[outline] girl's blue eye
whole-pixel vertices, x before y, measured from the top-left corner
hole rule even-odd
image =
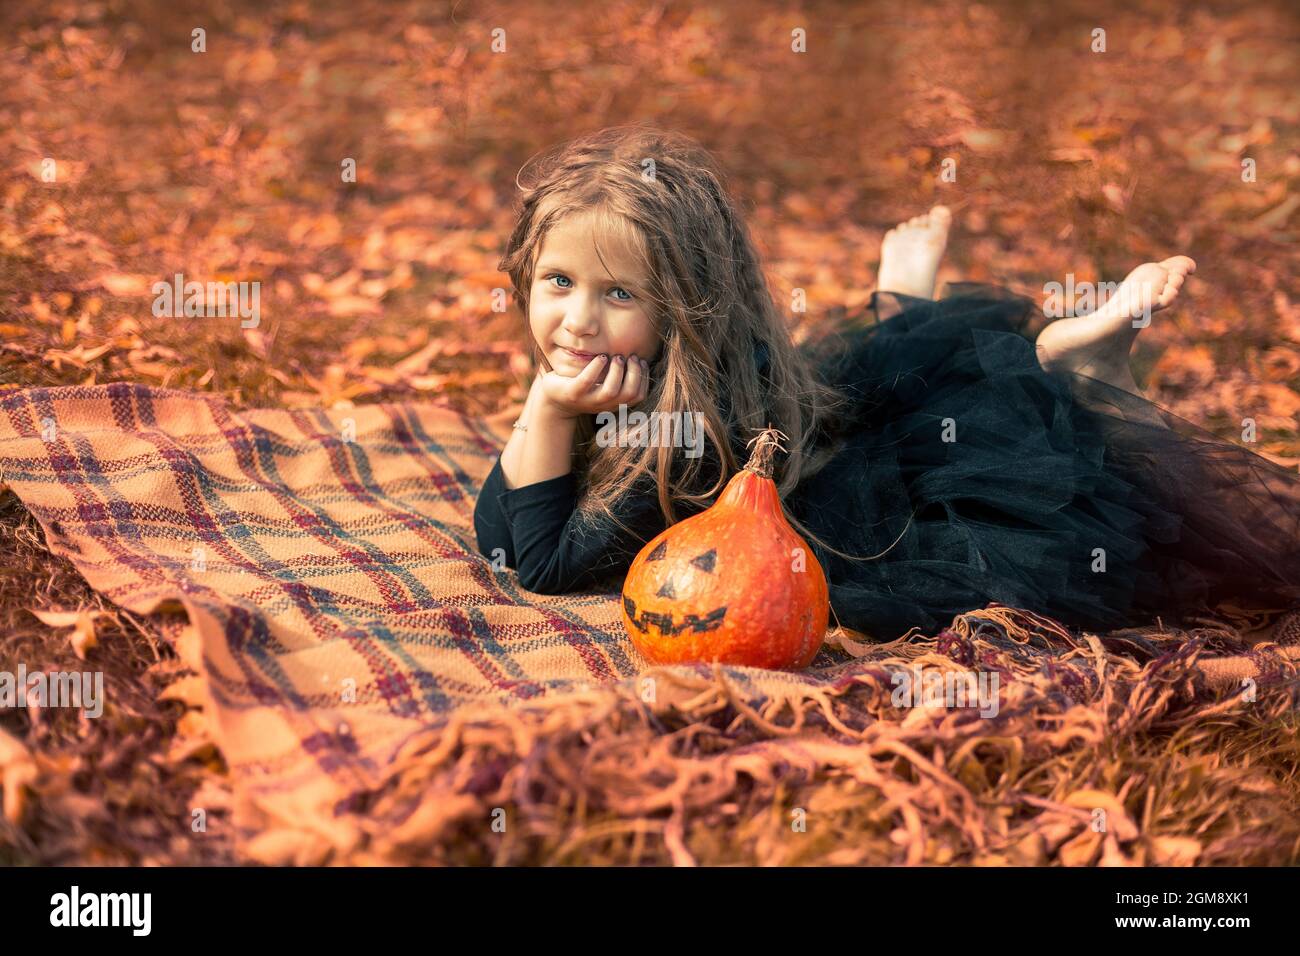
[[[564,289],[568,289],[572,287],[572,281],[568,277],[561,274],[551,274],[546,277],[546,281],[557,280],[562,280],[571,284],[567,286],[558,286],[558,288]],[[615,287],[611,291],[622,293],[627,298],[618,297],[617,301],[626,302],[634,301],[635,297],[630,293],[620,287]]]

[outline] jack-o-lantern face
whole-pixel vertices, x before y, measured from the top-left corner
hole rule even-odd
[[[671,636],[689,632],[699,633],[716,629],[725,619],[727,608],[723,606],[701,611],[687,611],[674,614],[671,608],[674,603],[689,602],[691,593],[712,590],[707,587],[700,587],[699,575],[714,576],[717,572],[717,548],[712,548],[689,559],[683,568],[681,562],[667,560],[668,540],[662,540],[645,557],[646,578],[644,584],[654,587],[654,596],[671,602],[660,611],[645,607],[638,609],[635,601],[625,593],[623,599],[626,617],[631,626],[642,633],[656,633],[663,636]]]
[[[622,591],[624,624],[635,646],[651,661],[661,664],[713,662],[772,668],[806,667],[822,643],[828,616],[828,586],[821,568],[784,516],[768,464],[776,432],[769,429],[758,437],[759,446],[747,467],[731,478],[716,502],[708,509],[667,528],[638,554],[629,568]]]

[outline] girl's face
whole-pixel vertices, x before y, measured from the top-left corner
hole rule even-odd
[[[577,376],[595,355],[635,355],[651,363],[657,356],[660,344],[650,318],[648,305],[633,294],[628,287],[646,289],[649,279],[633,250],[623,242],[608,240],[601,242],[605,266],[597,253],[593,229],[596,220],[591,212],[569,215],[552,226],[540,249],[529,295],[530,330],[554,371],[567,377]]]

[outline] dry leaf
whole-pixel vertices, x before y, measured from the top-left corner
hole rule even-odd
[[[1097,150],[1084,147],[1064,147],[1052,150],[1049,154],[1049,158],[1056,162],[1071,163],[1088,162],[1097,163],[1099,156]]]
[[[70,350],[52,349],[47,349],[42,359],[53,364],[61,371],[64,361],[76,368],[83,369],[91,362],[97,360],[114,348],[111,342],[94,348],[88,349],[83,345],[79,345]]]
[[[447,343],[439,339],[435,339],[419,350],[394,364],[391,369],[398,375],[402,377],[426,372],[432,359],[445,353]]]
[[[1201,853],[1202,847],[1198,841],[1191,837],[1157,836],[1149,839],[1152,856],[1151,864],[1159,866],[1192,866]]]
[[[1047,862],[1044,836],[1037,832],[1031,832],[1017,842],[1010,850],[1010,861],[1017,866],[1041,866]]]
[[[172,349],[159,346],[152,346],[141,349],[134,349],[127,354],[127,361],[133,371],[139,374],[162,379],[164,386],[171,376],[181,370],[184,362],[183,357]]]
[[[205,758],[215,756],[216,748],[211,736],[209,720],[201,710],[187,710],[177,723],[176,734],[170,743],[165,760],[173,764],[182,762],[192,757]]]
[[[1126,204],[1126,198],[1123,189],[1118,185],[1114,183],[1107,183],[1102,186],[1102,192],[1110,206],[1116,211],[1121,213],[1125,210]]]
[[[825,638],[827,645],[834,647],[838,646],[855,658],[865,656],[878,646],[878,642],[873,641],[868,634],[839,625],[828,630]]]
[[[1091,864],[1103,839],[1103,834],[1086,829],[1059,848],[1057,855],[1062,864],[1066,866],[1087,866]]]
[[[1128,815],[1122,803],[1113,795],[1099,790],[1087,789],[1076,791],[1067,796],[1063,802],[1068,806],[1091,811],[1099,809],[1104,811],[1105,832],[1113,834],[1121,841],[1129,841],[1138,837],[1138,828]]]
[[[451,379],[449,376],[436,374],[415,376],[408,380],[408,384],[414,389],[418,391],[435,391],[440,389],[447,385]]]
[[[158,700],[176,700],[195,708],[204,708],[207,704],[207,698],[206,683],[202,677],[197,675],[188,675],[180,678],[167,686],[158,696]]]
[[[1281,204],[1255,220],[1255,224],[1262,229],[1273,229],[1282,227],[1300,205],[1300,195],[1293,194],[1285,199]]]
[[[292,830],[283,828],[260,833],[248,842],[245,853],[252,859],[269,866],[288,865],[315,865],[322,861],[331,848],[321,836],[304,830]]]
[[[352,375],[352,371],[336,363],[327,366],[324,375],[320,378],[304,373],[305,380],[319,395],[320,404],[326,407],[332,407],[340,402],[347,401],[359,396],[373,393],[379,390],[379,386],[371,382],[348,382]]]
[[[379,303],[373,299],[361,296],[347,295],[332,299],[329,303],[330,315],[341,316],[363,314],[380,314],[383,310]]]
[[[1120,847],[1115,835],[1111,833],[1106,835],[1103,846],[1103,852],[1097,866],[1104,867],[1127,867],[1136,865],[1134,861],[1127,857]]]
[[[1009,137],[1005,132],[999,130],[983,129],[967,129],[960,134],[960,139],[975,152],[991,152],[1001,149],[1007,145]]]
[[[155,280],[149,276],[138,274],[130,274],[113,272],[100,275],[93,284],[101,286],[115,296],[128,297],[149,295]]]
[[[251,352],[258,357],[264,360],[269,360],[269,352],[272,341],[264,332],[257,328],[243,328],[243,334],[246,342]]]
[[[113,617],[108,612],[85,609],[70,611],[42,611],[33,609],[31,612],[47,625],[55,628],[74,627],[70,639],[74,651],[80,659],[86,660],[86,651],[97,646],[98,642],[95,632],[95,619],[102,617]]]
[[[34,783],[38,775],[38,769],[31,753],[22,741],[0,728],[0,792],[2,792],[4,816],[13,825],[18,825],[22,817],[26,799],[25,789]]]

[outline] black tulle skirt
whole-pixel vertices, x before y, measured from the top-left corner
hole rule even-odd
[[[933,631],[959,613],[994,601],[1038,611],[1075,627],[1102,631],[1161,620],[1176,624],[1223,601],[1258,607],[1300,606],[1300,476],[1122,389],[1076,373],[1043,370],[1032,340],[1044,321],[1032,300],[993,285],[952,284],[937,302],[877,292],[862,323],[811,346],[826,377],[849,397],[834,460],[787,496],[786,510],[838,550],[877,559],[851,562],[813,545],[831,584],[831,604],[840,623],[884,641],[917,626]]]

